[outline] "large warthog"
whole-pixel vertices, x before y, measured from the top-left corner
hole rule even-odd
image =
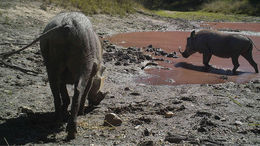
[[[74,94],[72,98],[71,111],[68,122],[67,127],[68,134],[67,139],[74,139],[77,131],[77,115],[85,112],[84,108],[86,97],[87,97],[89,106],[97,105],[104,99],[105,95],[100,90],[103,84],[104,79],[102,75],[105,69],[102,63],[102,56],[103,50],[99,38],[93,30],[92,26],[88,18],[81,13],[75,12],[68,13],[61,13],[54,17],[45,28],[43,34],[36,39],[31,43],[20,50],[19,51],[23,50],[40,40],[40,46],[42,55],[46,66],[51,90],[54,97],[55,115],[57,122],[63,121],[68,113],[68,107],[70,103],[70,98],[67,91],[66,84],[74,84]]]
[[[187,42],[185,51],[183,53],[179,50],[183,57],[188,58],[188,57],[196,52],[202,53],[203,55],[203,65],[204,63],[206,69],[210,68],[209,62],[213,54],[214,55],[223,58],[232,58],[232,62],[234,66],[233,70],[233,74],[236,74],[236,71],[239,66],[239,64],[238,59],[241,54],[254,68],[256,73],[258,73],[258,69],[257,65],[253,59],[252,56],[253,43],[252,40],[245,36],[236,34],[226,34],[215,31],[209,30],[202,30],[198,32],[193,31],[191,32],[190,37],[187,38]]]
[[[94,83],[100,85],[101,80],[97,80],[101,77],[104,70],[102,63],[102,47],[99,38],[93,30],[92,26],[88,18],[83,14],[75,12],[69,13],[62,13],[54,17],[45,28],[44,33],[57,27],[46,37],[40,38],[40,46],[42,54],[47,70],[50,86],[54,99],[55,111],[56,117],[60,120],[64,117],[67,112],[68,106],[70,102],[69,96],[66,88],[66,84],[74,84],[74,94],[72,98],[71,113],[67,127],[68,135],[67,139],[74,139],[77,131],[77,114],[84,114],[84,109],[85,99],[87,95],[92,95],[87,98],[90,105],[97,105],[104,98],[96,96],[100,87],[93,87],[93,80],[96,79]]]

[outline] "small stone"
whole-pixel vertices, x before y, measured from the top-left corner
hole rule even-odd
[[[147,46],[149,47],[147,48],[153,48],[152,44],[151,44]]]
[[[222,120],[221,119],[217,114],[216,116],[215,114],[214,119],[218,120]]]
[[[158,66],[158,63],[154,62],[149,62],[144,66]]]
[[[165,113],[165,118],[169,118],[173,117],[174,113],[170,111],[169,111]]]
[[[179,135],[175,135],[171,134],[173,135],[168,135],[165,137],[165,141],[169,141],[167,142],[178,144],[187,139],[187,137],[185,136]]]
[[[21,76],[19,75],[15,76],[18,78],[16,79],[21,79]]]
[[[219,77],[220,79],[224,80],[228,80],[228,77],[225,75],[223,75]]]
[[[220,121],[226,121],[226,119],[225,118],[221,118]]]
[[[137,145],[140,146],[153,146],[154,145],[153,141],[144,141],[142,142],[141,142]]]
[[[132,90],[128,87],[127,87],[123,90],[128,91]]]
[[[240,126],[244,124],[240,121],[235,121],[234,125]]]
[[[118,117],[120,116],[118,116],[114,113],[110,113],[106,115],[105,118],[104,122],[104,126],[120,126],[122,124],[122,120]]]
[[[135,96],[140,96],[142,94],[135,92],[129,94]]]
[[[19,107],[19,111],[22,113],[24,113],[29,114],[34,113],[32,109],[28,107],[24,106],[20,106],[22,107]]]
[[[144,136],[149,136],[150,134],[150,129],[149,131],[146,127],[144,131]]]
[[[112,47],[110,48],[114,49],[117,47],[115,45],[111,45],[108,47]]]
[[[138,125],[134,127],[136,130],[140,128],[141,126],[142,125]]]
[[[150,55],[145,55],[143,56],[147,59],[145,60],[152,60],[152,56]]]
[[[118,61],[114,64],[117,66],[121,65],[121,62]]]

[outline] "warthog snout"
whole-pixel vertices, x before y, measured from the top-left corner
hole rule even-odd
[[[186,51],[182,52],[181,49],[181,47],[178,48],[180,53],[184,58],[188,58],[189,56],[187,52]]]
[[[184,53],[181,53],[184,58],[188,58],[189,56],[187,52],[182,52]]]

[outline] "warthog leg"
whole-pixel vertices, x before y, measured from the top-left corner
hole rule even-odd
[[[68,111],[67,110],[70,103],[70,99],[67,91],[66,85],[65,83],[61,83],[60,86],[60,92],[62,99],[62,108],[63,120],[67,119],[68,115]]]
[[[206,53],[204,53],[203,56],[203,63],[205,67],[205,71],[206,69],[208,71],[210,68],[209,62],[212,56],[212,54]]]
[[[234,75],[238,73],[236,71],[237,69],[240,65],[239,66],[238,57],[240,56],[233,56],[232,58],[232,62],[234,66],[232,71]]]
[[[78,114],[80,115],[84,115],[85,108],[84,107],[86,99],[87,94],[89,94],[89,92],[91,89],[91,88],[93,81],[93,77],[91,77],[88,82],[87,85],[86,90],[87,90],[89,91],[84,93],[86,94],[82,96],[80,105]]]
[[[77,117],[80,105],[81,99],[88,94],[89,90],[90,90],[90,86],[87,86],[88,81],[89,83],[90,78],[90,74],[85,73],[81,75],[79,81],[74,84],[74,94],[71,107],[71,115],[68,122],[67,127],[68,134],[67,138],[68,140],[73,139],[76,137],[77,129]]]
[[[46,64],[48,76],[51,90],[54,98],[55,114],[55,120],[59,122],[63,121],[62,120],[62,116],[61,103],[60,91],[59,89],[58,78],[57,80],[58,75],[55,73],[55,69],[51,69],[48,64],[47,66]]]
[[[256,63],[253,59],[252,55],[252,51],[248,51],[246,52],[241,54],[254,68],[256,73],[258,73],[258,68]]]

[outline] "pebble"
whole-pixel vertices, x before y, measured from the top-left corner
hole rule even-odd
[[[138,125],[134,127],[136,130],[140,128],[141,126],[142,125]]]
[[[118,116],[114,113],[110,113],[106,115],[105,114],[104,125],[105,126],[120,126],[122,123],[122,121],[119,116]]]
[[[135,92],[129,94],[135,96],[140,96],[142,94]]]
[[[22,107],[19,107],[19,111],[22,113],[26,113],[26,114],[30,113],[34,113],[32,109],[28,107],[24,106],[20,106]]]
[[[144,66],[158,66],[158,63],[154,62],[149,62]]]
[[[234,125],[240,126],[244,124],[240,121],[235,121]]]
[[[144,132],[144,136],[149,136],[151,132],[150,131],[149,129],[145,128]]]
[[[130,91],[131,89],[129,87],[125,87],[124,91],[125,90],[126,91]]]
[[[169,111],[165,113],[165,118],[169,118],[173,117],[174,113],[170,111]]]

